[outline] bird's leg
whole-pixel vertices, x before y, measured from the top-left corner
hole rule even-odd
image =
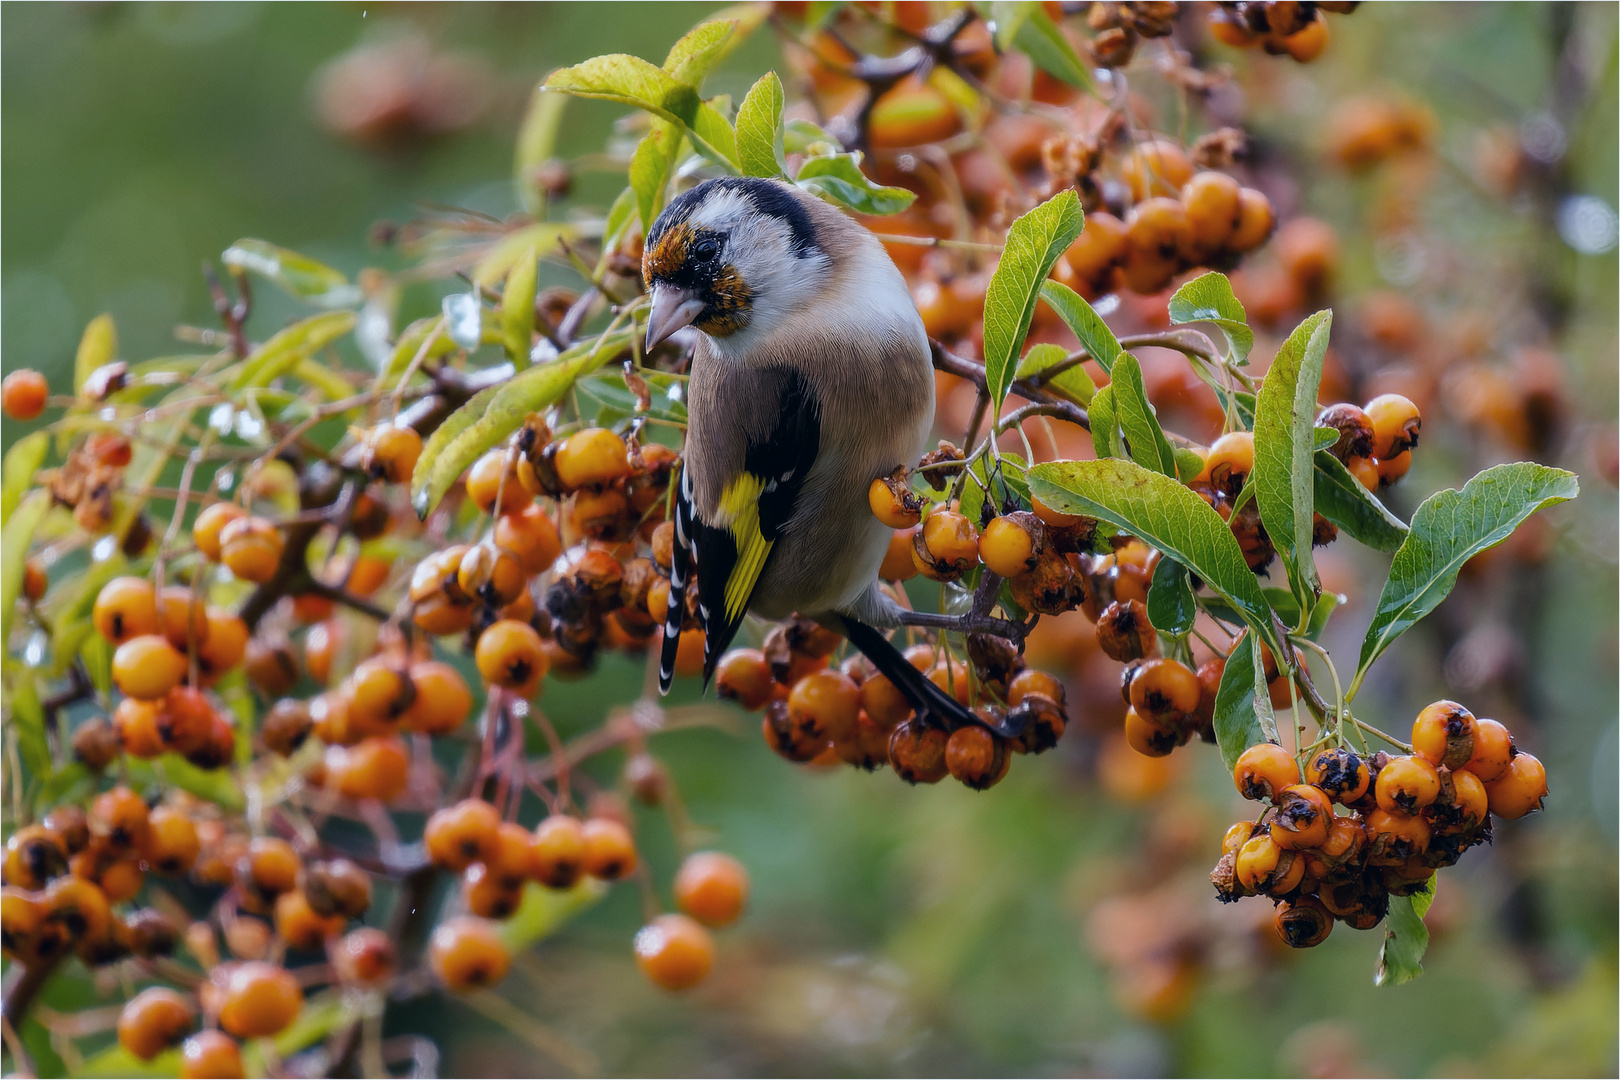
[[[971,634],[987,634],[1006,639],[1017,644],[1021,653],[1025,636],[1033,626],[990,615],[1003,579],[986,569],[975,594],[973,606],[968,612],[958,615],[902,610],[898,612],[900,624]]]

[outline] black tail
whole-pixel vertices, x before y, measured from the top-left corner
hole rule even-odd
[[[910,663],[896,647],[876,629],[848,616],[839,616],[845,636],[872,662],[879,672],[890,679],[921,717],[928,717],[932,723],[950,730],[969,724],[986,726],[1005,735],[1017,735],[974,714]]]
[[[683,470],[681,479],[682,489],[675,500],[674,527],[668,611],[666,617],[661,648],[659,672],[660,693],[667,694],[673,682],[680,635],[687,611],[686,594],[690,583],[692,567],[690,539],[692,524],[685,486],[687,479]]]

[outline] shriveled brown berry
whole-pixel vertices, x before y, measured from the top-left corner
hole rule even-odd
[[[1316,425],[1334,428],[1339,432],[1339,439],[1329,450],[1344,463],[1355,457],[1368,457],[1372,455],[1374,442],[1374,432],[1372,421],[1362,409],[1350,403],[1340,403],[1328,407],[1317,418]]]
[[[946,756],[949,735],[941,729],[925,725],[916,720],[908,720],[897,725],[890,735],[889,760],[897,775],[908,783],[937,783],[949,773]]]
[[[1157,648],[1156,633],[1148,618],[1146,605],[1139,600],[1111,602],[1099,615],[1096,630],[1098,643],[1103,652],[1116,661],[1124,662],[1144,658]]]
[[[1274,917],[1274,925],[1279,938],[1291,948],[1308,948],[1321,944],[1330,934],[1334,920],[1332,915],[1316,896],[1305,896],[1279,904]]]

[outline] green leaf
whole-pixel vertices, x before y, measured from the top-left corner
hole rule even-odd
[[[1020,508],[1028,509],[1030,502],[1030,492],[1024,473],[1027,463],[1022,456],[1011,452],[1001,452],[999,465],[987,455],[979,456],[969,468],[973,478],[963,485],[959,511],[977,527],[982,527],[982,515],[988,490],[993,511],[999,514],[1009,502]]]
[[[1278,645],[1272,614],[1233,534],[1216,511],[1189,489],[1172,478],[1120,459],[1040,463],[1028,471],[1032,495],[1059,512],[1097,517],[1138,537],[1194,571],[1212,591],[1223,597],[1268,644]]]
[[[1375,986],[1398,985],[1412,980],[1423,973],[1422,961],[1429,943],[1429,932],[1422,918],[1433,899],[1436,880],[1432,875],[1424,888],[1408,896],[1391,896],[1386,921],[1386,936],[1380,952],[1374,980]]]
[[[1179,638],[1189,634],[1198,611],[1189,576],[1185,567],[1173,559],[1162,556],[1156,565],[1147,599],[1148,618],[1155,629],[1172,637]]]
[[[497,933],[513,954],[525,951],[553,934],[572,918],[601,899],[609,891],[606,883],[585,876],[578,884],[566,890],[547,889],[532,881],[525,886],[519,907],[511,916],[497,924]]]
[[[104,313],[95,317],[87,324],[77,348],[74,373],[74,394],[81,394],[89,377],[95,370],[117,359],[118,343],[115,323],[111,315]]]
[[[1318,450],[1314,456],[1314,504],[1317,512],[1360,543],[1380,551],[1393,552],[1401,546],[1408,533],[1408,528],[1351,474],[1342,462],[1326,450]]]
[[[580,343],[549,362],[529,368],[507,381],[479,392],[453,413],[431,434],[418,460],[412,483],[412,501],[420,517],[426,518],[466,467],[520,426],[529,413],[545,409],[561,398],[577,379],[619,355],[629,345],[632,330],[619,330]]]
[[[1177,325],[1194,322],[1209,322],[1215,324],[1227,339],[1231,361],[1240,366],[1246,365],[1255,340],[1253,332],[1247,323],[1245,310],[1235,296],[1228,278],[1222,273],[1211,271],[1187,282],[1174,293],[1168,305],[1170,322]]]
[[[1234,769],[1241,754],[1251,746],[1266,741],[1261,719],[1262,711],[1269,719],[1270,713],[1269,691],[1263,681],[1263,668],[1258,670],[1252,634],[1244,634],[1234,645],[1227,659],[1217,691],[1213,722],[1214,731],[1223,762],[1228,773]]]
[[[629,184],[635,195],[635,205],[643,221],[643,229],[648,229],[661,211],[669,178],[673,173],[685,132],[680,125],[654,117],[647,133],[638,144],[632,156],[628,173]]]
[[[822,28],[847,5],[848,0],[811,0],[805,14],[806,29],[817,30]]]
[[[1002,254],[993,274],[985,297],[983,342],[987,382],[992,400],[992,416],[998,414],[1015,372],[1014,359],[1019,353],[1027,336],[1042,285],[1059,256],[1071,245],[1083,227],[1083,215],[1076,192],[1067,189],[1013,221]]]
[[[1096,392],[1089,407],[1089,415],[1094,452],[1097,458],[1101,459],[1119,456],[1117,441],[1118,422],[1113,385],[1105,385]]]
[[[1348,595],[1326,592],[1321,595],[1313,608],[1306,630],[1306,637],[1314,641],[1319,640],[1326,627],[1330,617],[1336,609],[1348,602]]]
[[[1089,405],[1097,390],[1093,381],[1078,362],[1044,381],[1043,386],[1082,406]],[[1015,381],[1034,377],[1046,370],[1064,362],[1068,357],[1068,352],[1059,345],[1044,343],[1031,347],[1019,364],[1015,376]]]
[[[1111,373],[1115,361],[1122,349],[1114,333],[1086,300],[1067,286],[1053,279],[1047,279],[1041,285],[1041,297],[1062,318],[1091,358],[1096,361],[1105,373]]]
[[[610,54],[592,58],[580,64],[554,72],[545,83],[545,89],[642,108],[670,121],[684,124],[701,154],[730,171],[736,170],[735,136],[728,121],[700,97],[697,90],[647,61],[624,54]]]
[[[243,238],[225,250],[221,258],[226,266],[256,274],[267,279],[294,297],[321,307],[334,308],[355,306],[361,301],[361,292],[344,274],[304,255],[259,239]]]
[[[391,360],[382,375],[385,382],[390,382],[402,375],[433,334],[442,324],[442,316],[436,315],[418,319],[405,328],[398,337]],[[425,359],[435,359],[455,351],[457,347],[452,339],[441,330],[429,346]]]
[[[0,553],[0,643],[9,641],[13,618],[19,605],[27,556],[34,533],[50,508],[52,501],[50,493],[43,489],[36,489],[23,498],[5,525]]]
[[[1173,449],[1177,478],[1184,484],[1191,482],[1202,470],[1203,460],[1197,451],[1183,447],[1178,447]]]
[[[1307,318],[1292,333],[1279,350],[1257,394],[1253,447],[1254,451],[1253,480],[1262,522],[1282,559],[1291,586],[1302,606],[1308,606],[1321,587],[1312,552],[1314,501],[1314,431],[1320,382],[1332,324],[1332,312],[1323,310]]]
[[[522,227],[506,234],[480,259],[473,271],[473,279],[476,284],[487,286],[503,279],[517,262],[532,250],[536,258],[544,258],[559,248],[563,240],[572,237],[577,230],[568,225],[542,222]]]
[[[546,196],[536,181],[536,170],[554,156],[567,96],[545,93],[543,87],[537,85],[532,93],[519,129],[514,159],[514,186],[520,203],[529,214],[538,216],[544,212]]]
[[[520,372],[528,367],[534,326],[538,263],[538,254],[531,247],[514,265],[508,275],[501,303],[500,314],[505,350],[516,371]]]
[[[786,169],[783,143],[784,139],[783,119],[784,93],[781,81],[773,70],[760,78],[749,91],[739,106],[736,119],[737,148],[739,163],[745,175],[770,178],[785,177]]]
[[[1498,465],[1473,476],[1460,491],[1448,489],[1435,494],[1418,506],[1407,538],[1396,552],[1372,622],[1363,643],[1352,693],[1371,664],[1398,636],[1432,611],[1451,591],[1463,563],[1476,554],[1505,540],[1519,524],[1537,510],[1576,498],[1580,492],[1576,476],[1571,472],[1528,462]]]
[[[48,431],[38,430],[16,441],[6,453],[0,465],[0,525],[8,521],[25,493],[34,485],[35,479],[49,452],[50,440]]]
[[[1340,433],[1334,428],[1322,426],[1316,426],[1313,430],[1313,452],[1318,452],[1328,449],[1336,443]]]
[[[24,763],[35,780],[43,780],[52,774],[53,766],[45,729],[45,717],[37,683],[37,673],[31,669],[23,668],[16,671],[11,690],[11,720],[18,739],[18,748]]]
[[[604,227],[603,245],[604,249],[611,250],[623,236],[628,227],[636,218],[638,207],[637,195],[633,187],[629,186],[623,189],[610,206]]]
[[[859,167],[862,157],[858,151],[813,157],[804,162],[795,181],[799,186],[827,200],[859,213],[874,215],[891,215],[906,209],[915,199],[915,193],[903,188],[880,185],[862,173]]]
[[[723,55],[738,26],[736,19],[713,19],[701,23],[677,41],[671,48],[663,64],[663,70],[676,80],[698,90],[713,67]]]
[[[1256,403],[1256,395],[1247,391],[1237,391],[1229,393],[1217,384],[1211,382],[1224,411],[1229,403],[1243,426],[1242,430],[1252,430]]]
[[[1147,398],[1139,363],[1133,355],[1123,352],[1114,364],[1112,385],[1119,424],[1132,460],[1144,467],[1174,478],[1176,474],[1174,453],[1156,418],[1156,411]]]
[[[345,310],[324,313],[308,317],[280,331],[252,352],[236,366],[230,388],[234,393],[252,387],[262,387],[289,371],[299,362],[352,330],[357,320],[354,312]]]
[[[806,154],[811,152],[811,147],[818,143],[824,143],[838,150],[842,148],[838,140],[814,123],[803,119],[787,119],[784,124],[784,149],[786,153]]]
[[[1027,55],[1036,66],[1057,79],[1070,85],[1095,94],[1096,88],[1089,70],[1059,26],[1049,17],[1039,3],[1027,4],[1019,5],[1029,8],[1027,15],[1018,26],[1013,38],[1014,46]]]

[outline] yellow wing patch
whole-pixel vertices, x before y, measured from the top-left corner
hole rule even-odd
[[[727,622],[733,622],[741,617],[774,543],[765,539],[760,529],[758,499],[764,488],[764,480],[746,471],[727,486],[720,499],[718,524],[728,528],[734,539],[738,557],[726,582],[725,593],[725,607]]]

